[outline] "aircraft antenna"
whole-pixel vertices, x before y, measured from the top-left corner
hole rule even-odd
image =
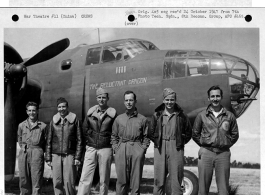
[[[98,34],[99,44],[100,42],[100,32],[98,27]]]

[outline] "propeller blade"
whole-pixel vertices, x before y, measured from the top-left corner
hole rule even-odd
[[[8,43],[4,42],[4,61],[7,63],[15,64],[19,64],[23,62],[23,60],[19,53],[10,45]]]
[[[48,60],[54,57],[62,52],[69,46],[70,42],[68,38],[64,38],[66,39],[63,39],[50,45],[43,49],[38,53],[32,57],[24,63],[25,66],[29,66],[43,62]]]
[[[4,112],[4,125],[5,155],[5,181],[9,181],[13,178],[15,169],[16,155],[16,143],[17,135],[16,116],[14,104],[14,87],[12,82],[6,82],[5,85],[6,94]]]

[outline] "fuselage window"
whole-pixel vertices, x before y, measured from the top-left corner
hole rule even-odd
[[[243,61],[238,61],[236,65],[234,67],[232,71],[232,75],[235,75],[236,76],[244,79],[247,80],[254,82],[255,82],[255,78],[256,78],[253,70],[251,66],[247,64]]]
[[[184,58],[168,58],[164,60],[163,74],[163,78],[166,79],[176,78],[185,77],[186,61],[186,59]]]
[[[209,59],[202,58],[198,58],[196,59],[188,59],[187,66],[188,64],[188,71],[187,69],[188,76],[195,76],[208,75]]]
[[[231,96],[231,104],[235,114],[237,115],[235,116],[240,116],[240,115],[245,107],[245,106],[247,102],[245,101],[240,101],[241,98],[247,98],[252,96],[250,95],[254,92],[255,86],[251,84],[246,82],[247,81],[243,79],[241,80],[229,77],[229,81]]]
[[[228,72],[229,72],[235,63],[236,62],[228,59],[225,59],[226,67],[228,68]]]
[[[98,64],[100,60],[101,47],[97,47],[99,48],[94,48],[88,49],[87,53],[86,64],[87,65],[89,65]]]
[[[71,68],[72,64],[72,60],[70,59],[66,59],[68,60],[63,60],[61,64],[61,70],[67,70]]]
[[[171,57],[182,58],[186,58],[188,56],[188,52],[187,51],[175,50],[169,50],[166,55],[166,57]]]
[[[211,74],[224,74],[228,73],[228,68],[226,66],[226,64],[225,64],[223,59],[211,59]]]

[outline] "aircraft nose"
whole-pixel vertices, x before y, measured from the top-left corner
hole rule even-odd
[[[239,58],[234,64],[232,68],[231,69],[231,73],[229,76],[230,93],[231,105],[234,113],[236,117],[238,117],[242,115],[254,99],[255,100],[256,100],[256,96],[258,92],[260,87],[260,83],[259,74],[256,68],[251,64],[245,60]]]
[[[231,109],[236,116],[237,117],[241,116],[255,98],[260,88],[260,81],[259,74],[256,68],[249,62],[239,57],[234,56],[227,54],[216,52],[209,51],[187,50],[167,50],[164,58],[163,69],[163,79],[167,80],[184,78],[186,77],[192,79],[203,77],[207,78],[208,76],[213,77],[222,75],[228,78],[230,94],[230,99]],[[215,98],[211,98],[212,101],[220,101],[220,99]]]

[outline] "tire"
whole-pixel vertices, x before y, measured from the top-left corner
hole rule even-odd
[[[198,183],[198,179],[196,175],[192,172],[187,170],[184,170],[184,176],[182,184],[183,191],[183,195],[198,195],[199,187]],[[166,194],[169,195],[171,194],[171,190],[170,179],[169,175],[167,176],[166,187]]]

